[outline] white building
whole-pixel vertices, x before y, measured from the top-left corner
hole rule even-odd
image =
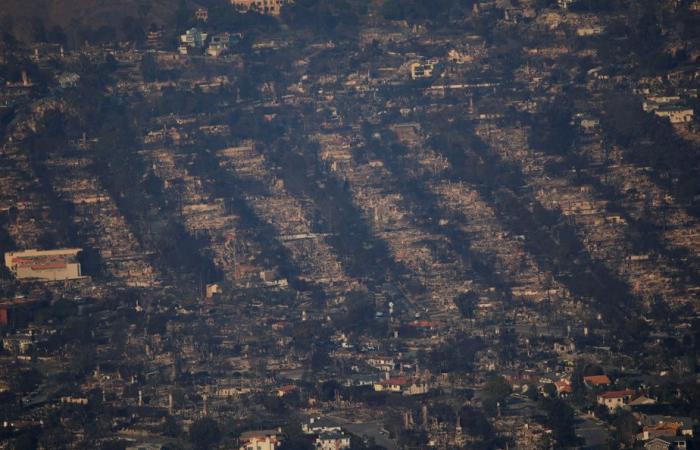
[[[380,381],[374,384],[374,390],[378,392],[389,392],[402,393],[409,384],[407,379],[403,377],[395,377],[393,378],[389,378]]]
[[[628,389],[620,391],[609,391],[598,395],[597,400],[597,404],[603,405],[607,407],[609,411],[614,412],[616,409],[626,407],[631,400],[634,395],[635,395],[635,391]]]
[[[44,250],[28,250],[20,252],[9,252],[5,253],[5,265],[13,274],[18,279],[34,279],[44,281],[59,281],[77,279],[82,278],[80,263],[77,260],[77,255],[83,250],[76,248],[66,248],[68,249]]]
[[[681,99],[679,96],[650,96],[644,101],[642,107],[645,112],[650,112],[655,110],[665,105],[667,106],[680,103]]]
[[[230,33],[224,32],[213,36],[209,45],[207,49],[207,54],[213,57],[217,57],[224,53],[228,51],[231,39],[230,38]]]
[[[654,114],[659,117],[666,118],[673,124],[684,123],[688,123],[692,121],[694,114],[694,112],[692,108],[685,107],[681,106],[671,105],[672,106],[660,107],[654,111]]]
[[[341,432],[341,427],[335,423],[325,418],[317,417],[311,417],[307,422],[302,424],[302,432],[306,434],[320,434],[337,433]]]
[[[315,441],[314,445],[317,450],[339,450],[346,449],[350,448],[350,436],[343,433],[322,433]]]
[[[389,372],[394,369],[396,364],[393,357],[387,356],[373,356],[367,359],[367,364],[374,368],[378,369],[384,372]]]
[[[241,442],[240,450],[277,450],[281,444],[281,429],[275,429],[273,430],[250,431],[242,433],[239,439]]]
[[[591,36],[598,35],[602,34],[605,30],[604,26],[596,25],[592,25],[590,26],[586,26],[577,28],[576,32],[577,36],[583,37],[586,36]]]
[[[188,49],[193,48],[202,48],[204,45],[208,36],[206,32],[201,31],[196,28],[192,28],[188,30],[180,36],[180,40],[182,44],[179,48],[181,53],[187,53]]]
[[[576,1],[574,0],[558,0],[558,4],[560,8],[564,9],[568,9],[570,5],[574,3]]]
[[[421,79],[428,78],[432,77],[435,71],[437,65],[437,61],[431,61],[433,60],[425,62],[418,62],[412,63],[410,67],[411,75],[411,79]]]
[[[2,339],[2,347],[4,350],[16,355],[23,355],[28,353],[34,346],[36,342],[36,339],[34,335],[29,333],[16,334],[18,335],[7,336]]]
[[[279,15],[282,7],[287,3],[285,0],[230,0],[231,4],[235,6],[240,12],[254,11],[262,14],[275,15]]]
[[[136,444],[126,447],[126,450],[161,450],[165,448],[166,447],[162,444],[158,443],[139,443],[141,444]]]
[[[77,85],[80,80],[80,76],[75,73],[65,73],[58,76],[57,79],[60,87],[64,89],[73,87],[77,86]]]

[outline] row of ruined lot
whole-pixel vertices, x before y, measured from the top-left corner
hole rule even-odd
[[[271,144],[252,139],[203,150],[197,137],[226,133],[228,127],[211,118],[167,116],[153,119],[154,131],[147,132],[139,155],[146,172],[134,176],[155,178],[165,202],[166,220],[177,222],[202,247],[198,250],[218,268],[219,279],[229,286],[290,290],[336,299],[351,291],[370,293],[380,311],[388,312],[392,301],[410,318],[422,315],[434,321],[454,322],[458,317],[454,300],[463,293],[475,293],[485,312],[507,298],[533,303],[554,299],[562,306],[561,317],[576,314],[578,301],[605,300],[571,286],[578,274],[556,266],[555,250],[537,248],[533,240],[483,185],[459,170],[447,154],[431,145],[432,125],[418,120],[385,124],[372,137],[363,133],[359,123],[322,127],[289,147],[289,152],[300,155],[305,164],[296,168]],[[548,169],[559,158],[529,148],[527,126],[503,124],[474,114],[472,134],[485,145],[496,170],[501,164],[520,178],[522,185],[516,196],[530,213],[539,207],[559,218],[573,237],[550,225],[547,232],[556,246],[564,247],[567,237],[584,257],[573,268],[584,268],[590,263],[626,286],[642,311],[658,299],[674,307],[690,306],[697,291],[698,222],[674,198],[653,182],[645,168],[625,162],[622,151],[605,149],[598,130],[586,130],[579,144],[590,157],[590,164],[574,177]],[[12,213],[5,227],[16,249],[71,245],[96,249],[104,263],[99,277],[117,285],[154,288],[173,282],[160,266],[154,241],[133,226],[120,210],[119,193],[109,191],[94,168],[88,144],[78,141],[73,149],[57,151],[37,161],[15,144],[3,148],[1,209]],[[399,145],[409,150],[399,154],[386,149]],[[655,231],[641,236],[634,232],[644,226]]]

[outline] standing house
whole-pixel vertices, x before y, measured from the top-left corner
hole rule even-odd
[[[282,442],[280,429],[251,431],[242,433],[239,439],[241,443],[240,450],[274,450],[278,449]]]
[[[687,442],[687,438],[679,436],[677,437],[667,436],[662,437],[658,437],[651,440],[644,445],[644,450],[686,450],[688,447]]]
[[[632,398],[635,394],[635,391],[630,389],[627,389],[619,391],[609,391],[599,394],[597,398],[597,404],[603,405],[607,407],[610,412],[614,411],[619,408],[622,408],[628,405]]]
[[[607,375],[592,375],[583,377],[583,382],[585,386],[591,389],[598,388],[610,385],[611,381]]]
[[[557,393],[560,397],[565,397],[573,393],[573,387],[568,379],[561,379],[553,383],[556,389]]]
[[[212,36],[211,41],[207,49],[207,54],[213,57],[217,57],[224,53],[228,51],[231,40],[230,34],[226,32]]]
[[[395,377],[386,379],[374,384],[374,390],[378,392],[386,391],[389,392],[401,393],[409,384],[406,378],[402,377]]]
[[[180,53],[185,54],[187,53],[189,49],[198,49],[203,47],[205,43],[208,36],[206,32],[201,31],[196,28],[192,28],[188,30],[180,36],[181,45],[179,48]]]
[[[31,279],[45,281],[60,281],[78,279],[82,278],[81,267],[77,258],[82,249],[72,248],[48,250],[28,250],[20,252],[9,252],[5,253],[5,265],[13,274],[18,279]]]

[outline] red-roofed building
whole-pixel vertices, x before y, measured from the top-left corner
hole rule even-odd
[[[277,390],[277,396],[282,397],[288,394],[299,391],[299,387],[295,385],[282,385],[284,386],[280,386]]]
[[[240,450],[277,450],[281,444],[281,435],[282,437],[281,429],[276,429],[272,430],[249,431],[242,433],[238,440],[241,442]]]
[[[437,327],[435,325],[433,322],[425,320],[415,320],[407,324],[411,327],[416,328],[433,329]]]
[[[529,385],[537,385],[539,382],[539,377],[534,374],[529,374],[525,374],[513,375],[507,374],[503,376],[506,380],[511,386],[515,390],[521,390],[524,386]]]
[[[607,375],[592,375],[590,376],[584,376],[583,381],[586,386],[590,388],[593,388],[611,385],[611,381]]]
[[[605,406],[611,411],[621,408],[627,405],[635,394],[635,391],[630,389],[627,389],[619,391],[609,391],[599,394],[597,398],[597,403]]]
[[[408,380],[404,377],[395,377],[386,379],[374,384],[374,390],[379,392],[383,391],[394,392],[402,392],[409,384]]]
[[[669,423],[661,423],[654,425],[649,425],[644,427],[642,432],[638,436],[638,440],[649,440],[653,439],[657,437],[668,436],[676,436],[681,434],[680,432],[682,428],[682,423],[671,422]]]
[[[378,392],[384,391],[386,392],[401,393],[404,395],[419,395],[428,393],[430,389],[430,385],[427,381],[418,379],[411,380],[404,377],[393,377],[374,383],[374,390]]]
[[[554,382],[555,388],[556,386],[557,393],[560,397],[564,397],[569,395],[569,394],[573,393],[573,389],[569,380],[565,379],[562,379]]]
[[[78,248],[65,248],[67,249],[44,250],[27,250],[19,252],[5,252],[4,257],[6,266],[18,280],[31,279],[42,281],[62,281],[83,278],[80,263],[78,259],[78,255],[82,250]]]

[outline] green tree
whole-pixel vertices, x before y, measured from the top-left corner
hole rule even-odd
[[[459,295],[455,298],[455,302],[463,318],[473,319],[475,309],[478,303],[478,295],[472,291],[468,291],[470,292],[463,293]]]
[[[501,376],[495,376],[488,380],[482,389],[482,403],[485,411],[490,415],[494,416],[497,414],[500,404],[502,406],[505,401],[511,393],[512,391],[510,384]]]
[[[28,432],[22,434],[13,442],[12,449],[17,450],[36,450],[37,448],[38,441],[37,437],[35,433]]]
[[[543,385],[543,394],[549,398],[555,398],[557,395],[557,391],[556,386],[552,383],[547,383]]]
[[[376,309],[373,300],[365,294],[360,292],[352,292],[347,295],[345,303],[347,308],[346,314],[338,319],[337,324],[340,329],[348,331],[362,331],[372,324],[375,316]]]
[[[154,56],[149,53],[145,53],[142,59],[141,64],[141,70],[144,80],[148,82],[152,82],[158,80],[160,75],[160,70]]]
[[[557,442],[564,446],[570,445],[576,441],[575,426],[575,421],[574,410],[564,401],[557,398],[551,399],[543,399],[542,406],[546,413],[546,425],[552,428]]]
[[[32,392],[40,385],[44,378],[44,376],[37,369],[31,368],[18,373],[11,381],[11,385],[13,386],[13,390],[22,394],[26,394]]]
[[[314,447],[309,437],[301,432],[301,424],[297,422],[293,422],[283,427],[283,431],[285,438],[278,450],[312,450]]]
[[[213,418],[205,417],[195,421],[192,425],[190,431],[190,439],[195,449],[200,450],[207,450],[212,448],[221,440],[221,431],[217,422]]]
[[[477,436],[483,439],[487,439],[493,436],[493,429],[490,423],[484,414],[477,409],[465,405],[460,411],[460,424],[465,432],[472,436]]]
[[[543,106],[542,110],[533,119],[533,132],[529,134],[530,145],[534,148],[551,154],[566,155],[571,148],[576,134],[576,130],[572,122],[572,115],[573,107],[570,100],[565,97],[558,97],[551,102]]]
[[[624,444],[627,446],[634,444],[636,434],[639,428],[637,421],[630,411],[622,410],[613,421],[613,426],[615,430],[614,435],[616,441]]]
[[[512,390],[510,385],[504,377],[500,376],[496,376],[489,379],[485,384],[483,388],[483,395],[489,397],[493,398],[499,401],[503,401],[511,394]]]

